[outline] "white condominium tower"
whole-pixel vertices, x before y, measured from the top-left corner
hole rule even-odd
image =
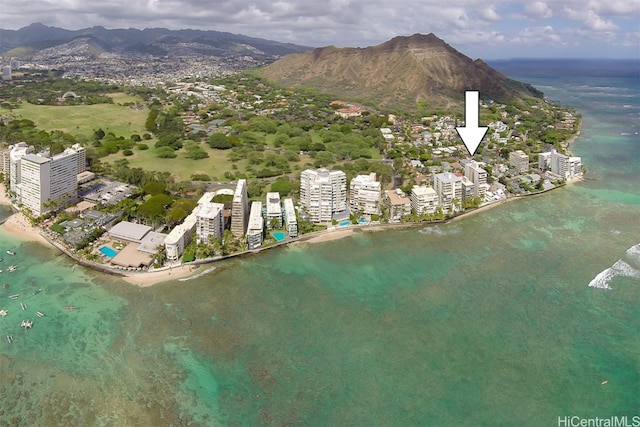
[[[324,168],[316,170],[307,169],[301,173],[300,182],[300,203],[307,211],[312,222],[319,223],[331,221],[333,213],[346,211],[346,176],[344,172],[339,170],[335,170],[331,171]]]
[[[235,191],[232,204],[231,215],[231,230],[235,237],[239,238],[245,235],[248,219],[249,209],[247,191],[247,183],[245,179],[239,179]]]
[[[412,210],[418,215],[427,214],[434,214],[436,211],[439,204],[439,200],[438,195],[433,188],[426,186],[413,186],[410,198]]]
[[[581,157],[570,157],[557,152],[554,148],[549,152],[540,153],[539,158],[539,167],[542,171],[549,169],[554,174],[566,179],[571,178],[580,173],[582,168]]]
[[[263,243],[264,229],[264,219],[262,215],[262,202],[254,201],[251,206],[248,224],[246,235],[247,239],[248,249],[255,249],[260,247]]]
[[[30,152],[28,145],[24,142],[20,142],[12,146],[9,156],[9,173],[10,191],[17,195],[18,195],[18,186],[21,180],[20,168],[21,162],[22,157],[23,157]]]
[[[372,173],[368,175],[359,175],[352,179],[350,183],[350,195],[349,199],[350,203],[350,207],[352,211],[360,211],[366,214],[380,214],[381,183],[376,180],[376,173]]]
[[[484,198],[487,191],[490,187],[487,182],[487,173],[482,167],[483,164],[472,160],[465,164],[465,175],[474,185],[474,196],[477,197]]]
[[[461,178],[450,172],[436,174],[434,177],[434,187],[439,199],[439,203],[443,211],[447,212],[455,210],[454,200],[455,198],[458,202],[462,202],[462,187]]]
[[[529,169],[529,157],[523,150],[518,150],[509,153],[509,163],[516,169],[518,173],[526,173]]]
[[[79,161],[84,162],[84,149],[78,145],[74,148],[68,148],[64,152],[51,157],[33,154],[25,154],[19,160],[19,181],[17,188],[18,202],[30,210],[34,216],[38,216],[77,200],[77,180]]]
[[[217,238],[222,237],[224,224],[223,220],[224,204],[211,202],[200,204],[200,209],[196,214],[197,222],[196,227],[197,243],[208,242],[210,237]]]

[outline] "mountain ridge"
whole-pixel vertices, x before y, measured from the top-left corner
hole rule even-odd
[[[319,90],[342,96],[349,96],[357,100],[367,99],[383,107],[400,107],[414,110],[418,104],[426,104],[434,108],[446,108],[459,107],[463,104],[465,90],[479,90],[483,98],[503,102],[532,97],[542,97],[542,93],[530,85],[513,80],[494,69],[480,59],[474,60],[459,52],[433,33],[408,36],[398,36],[378,45],[361,48],[328,46],[301,53],[295,53],[282,57],[262,70],[262,76],[277,83],[293,86],[309,86]]]
[[[167,42],[173,36],[173,43],[187,42],[204,44],[228,52],[241,52],[259,57],[271,57],[276,58],[286,54],[303,52],[312,48],[304,46],[251,37],[239,34],[209,30],[193,30],[189,29],[173,30],[162,28],[146,28],[142,30],[131,28],[107,29],[101,26],[96,26],[75,30],[52,27],[39,23],[33,23],[28,26],[15,30],[0,29],[0,55],[21,57],[27,51],[29,55],[40,50],[39,46],[45,44],[49,48],[65,44],[79,37],[86,36],[94,37],[103,47],[107,51],[137,51],[161,55],[163,50],[158,48],[159,44]],[[248,45],[252,49],[245,49]]]

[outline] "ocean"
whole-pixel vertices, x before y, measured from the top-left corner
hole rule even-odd
[[[570,148],[587,166],[586,180],[542,195],[525,198],[446,224],[358,234],[326,243],[294,245],[220,263],[196,278],[140,288],[75,265],[53,249],[15,240],[0,229],[0,283],[0,308],[9,311],[0,321],[0,425],[139,426],[445,426],[557,426],[564,417],[587,419],[640,416],[640,70],[639,62],[512,60],[489,64],[506,74],[537,86],[552,100],[575,107],[583,118],[582,134]],[[19,326],[25,318],[35,321],[28,331]],[[9,263],[19,265],[16,272],[5,271]],[[16,255],[4,255],[6,249],[16,250]]]

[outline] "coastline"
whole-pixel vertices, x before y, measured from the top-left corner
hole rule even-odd
[[[133,272],[121,271],[87,261],[83,262],[43,234],[39,228],[32,225],[22,212],[17,211],[6,219],[0,227],[6,232],[22,240],[34,241],[61,251],[71,257],[75,262],[97,271],[118,276],[128,283],[141,287],[146,287],[171,280],[186,278],[196,273],[200,266],[212,264],[221,259],[202,260],[200,263],[171,265],[161,268],[143,272]],[[397,223],[354,225],[343,227],[332,226],[324,230],[299,237],[273,245],[253,250],[238,253],[222,258],[224,259],[257,253],[276,247],[292,244],[312,244],[338,240],[348,236],[352,236],[355,232],[376,232],[391,228],[402,228],[426,226],[444,222],[455,221],[526,196],[543,194],[558,187],[549,190],[521,196],[514,196],[498,201],[492,202],[442,221],[419,222],[413,223]],[[0,185],[0,204],[12,206],[7,196],[4,185]],[[580,135],[580,129],[578,132],[563,143],[563,147],[570,153],[568,148]],[[584,180],[583,174],[566,181],[570,184]]]

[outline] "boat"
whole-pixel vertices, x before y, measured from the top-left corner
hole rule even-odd
[[[7,341],[10,345],[13,341],[13,336],[11,335],[7,335],[6,338]]]
[[[4,309],[3,309],[1,310],[0,311],[0,317],[5,317],[8,313],[8,311]]]
[[[41,292],[43,290],[41,289],[37,289],[33,291],[32,294],[33,295],[35,295]]]
[[[15,251],[11,250],[7,250],[6,253],[10,255],[15,255],[16,253]]]
[[[17,299],[19,296],[19,294],[16,294],[9,296],[9,299]]]
[[[65,306],[64,309],[70,311],[75,309],[77,307],[73,306]]]
[[[23,320],[21,324],[21,327],[24,327],[26,331],[26,329],[30,329],[32,327],[33,321],[31,320]]]
[[[26,310],[27,307],[26,304],[21,302],[20,304],[23,311]]]
[[[0,257],[0,262],[4,260],[4,258]]]
[[[38,311],[37,310],[36,315],[39,317],[43,317],[45,316],[42,312]]]
[[[4,283],[3,285],[3,289],[8,289],[9,286],[8,283]],[[1,269],[0,271],[1,273]]]
[[[11,272],[15,271],[18,268],[17,265],[12,265],[8,267],[8,271]]]

